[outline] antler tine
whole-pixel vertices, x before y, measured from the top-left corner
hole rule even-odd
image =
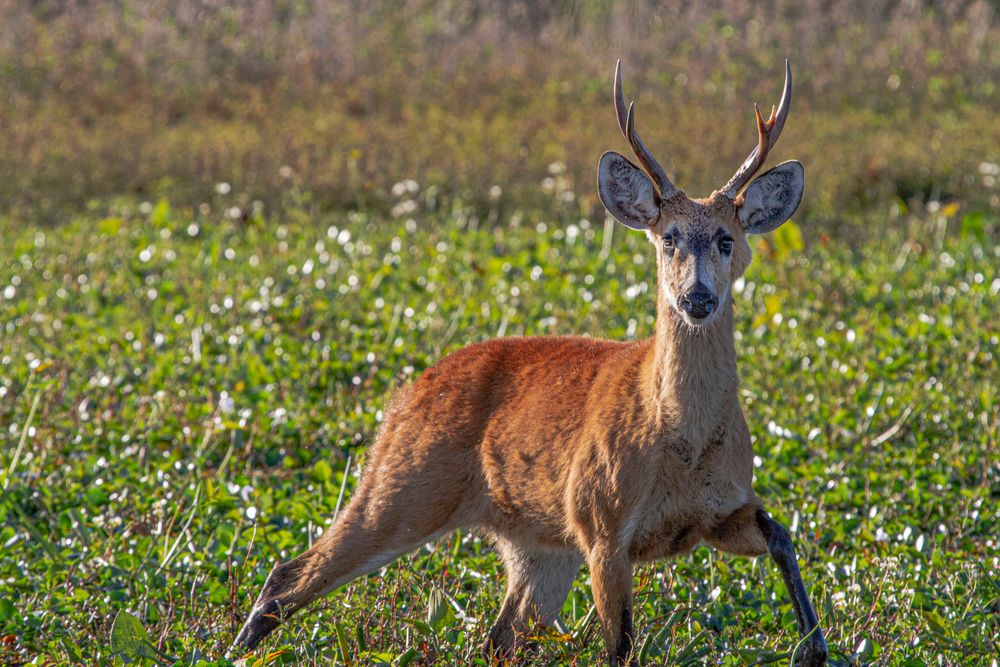
[[[758,144],[751,152],[734,175],[721,190],[728,198],[734,199],[742,188],[746,185],[765,162],[769,151],[779,138],[790,108],[792,87],[792,82],[790,64],[786,58],[785,65],[785,81],[782,97],[776,110],[773,106],[769,118],[765,121],[762,116],[758,106],[754,105],[758,131]]]
[[[634,102],[629,104],[627,111],[622,90],[621,63],[620,58],[616,65],[614,80],[614,103],[618,125],[640,163],[652,179],[663,197],[669,197],[678,191],[669,179],[661,166],[650,153],[634,129]]]
[[[616,116],[620,130],[624,136],[628,139],[626,120],[626,110],[622,87],[621,68],[621,60],[617,59],[614,80],[614,101]]]

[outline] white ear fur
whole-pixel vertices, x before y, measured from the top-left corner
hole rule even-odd
[[[655,223],[659,215],[660,200],[652,183],[645,173],[620,154],[610,151],[603,154],[600,160],[598,176],[600,198],[609,212],[620,222],[631,229],[646,230]]]
[[[804,185],[804,173],[802,165],[797,161],[788,161],[777,166],[754,179],[744,192],[742,202],[738,210],[738,216],[743,225],[745,233],[760,234],[772,231],[788,220],[798,207],[802,196]]]

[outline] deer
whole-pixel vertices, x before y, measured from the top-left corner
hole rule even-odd
[[[691,198],[673,184],[636,132],[634,102],[625,107],[620,59],[615,67],[613,99],[618,126],[642,168],[617,152],[604,152],[598,163],[598,195],[609,213],[626,228],[644,233],[656,249],[657,285],[655,329],[649,338],[624,342],[577,336],[506,337],[472,344],[446,356],[392,396],[351,501],[313,546],[294,559],[274,565],[229,652],[245,655],[291,615],[321,597],[456,529],[470,528],[492,540],[506,573],[506,594],[482,647],[489,660],[516,660],[532,631],[554,625],[581,567],[586,564],[609,665],[636,665],[636,632],[633,623],[633,568],[638,564],[686,553],[701,544],[744,557],[771,556],[789,592],[801,640],[794,653],[798,666],[826,665],[828,647],[802,578],[789,532],[771,516],[753,489],[754,449],[739,397],[734,335],[734,284],[752,261],[747,235],[769,233],[790,218],[801,202],[805,174],[800,161],[786,161],[756,177],[785,125],[791,102],[791,69],[786,59],[783,94],[766,121],[755,103],[757,143],[729,181],[705,199]]]

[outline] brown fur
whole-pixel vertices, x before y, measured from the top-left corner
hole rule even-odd
[[[777,535],[752,488],[753,451],[738,397],[731,286],[751,260],[735,203],[720,195],[694,201],[679,193],[660,203],[659,216],[647,231],[658,252],[657,324],[653,337],[633,343],[574,337],[505,338],[472,345],[449,355],[394,397],[353,500],[338,521],[305,554],[274,569],[235,645],[250,649],[274,626],[261,615],[287,614],[432,539],[460,527],[476,527],[493,537],[508,573],[508,592],[486,648],[508,656],[533,623],[549,624],[556,618],[580,564],[589,566],[595,602],[612,662],[629,662],[634,643],[631,621],[633,564],[682,553],[703,541],[736,554],[757,555],[774,551],[761,526]],[[704,322],[691,323],[676,303],[699,280],[710,283],[720,305]],[[712,240],[720,229],[734,240],[731,256],[724,256]],[[661,238],[671,230],[679,241],[672,258],[665,253]]]
[[[272,577],[260,600],[279,599],[286,613],[447,531],[466,526],[482,528],[499,539],[505,564],[512,573],[510,590],[493,643],[507,651],[516,637],[503,633],[505,623],[523,632],[532,620],[552,622],[577,571],[552,573],[564,585],[548,585],[559,600],[535,599],[523,589],[536,585],[524,560],[578,562],[582,557],[600,572],[613,568],[608,590],[594,591],[611,646],[619,644],[620,611],[614,608],[631,585],[631,564],[685,552],[703,539],[736,553],[763,554],[768,547],[751,519],[760,505],[751,488],[753,450],[738,402],[730,296],[713,324],[695,329],[669,304],[669,290],[680,290],[691,268],[685,262],[667,263],[659,249],[660,292],[656,335],[631,344],[578,337],[504,338],[469,346],[445,358],[393,398],[356,495],[341,518],[311,549],[286,565],[287,577]],[[732,209],[711,203],[690,202],[687,211],[676,201],[664,207],[663,220],[693,228],[720,223],[742,240]],[[749,249],[744,240],[731,263],[739,271],[749,262]],[[718,285],[730,285],[733,279],[720,264],[712,267]]]

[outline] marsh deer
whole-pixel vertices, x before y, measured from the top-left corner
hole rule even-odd
[[[491,537],[507,572],[507,593],[483,648],[493,656],[511,657],[532,626],[554,623],[582,563],[589,567],[592,593],[612,665],[633,663],[632,580],[634,564],[686,552],[701,543],[746,556],[770,554],[785,581],[803,640],[797,651],[798,665],[824,665],[828,649],[798,568],[789,533],[770,516],[752,488],[754,454],[737,390],[732,285],[752,260],[746,235],[770,232],[787,220],[799,206],[804,180],[800,162],[784,162],[751,181],[782,131],[792,98],[789,64],[780,105],[765,120],[755,105],[758,143],[727,184],[706,199],[692,199],[674,185],[635,132],[634,104],[625,109],[619,61],[613,84],[617,122],[643,169],[616,152],[604,153],[598,167],[599,194],[607,210],[626,227],[645,233],[657,253],[657,317],[654,335],[646,340],[622,342],[580,337],[505,338],[471,345],[446,357],[393,397],[351,503],[311,549],[273,568],[231,650],[251,650],[290,614],[338,588],[455,529],[470,526]]]

